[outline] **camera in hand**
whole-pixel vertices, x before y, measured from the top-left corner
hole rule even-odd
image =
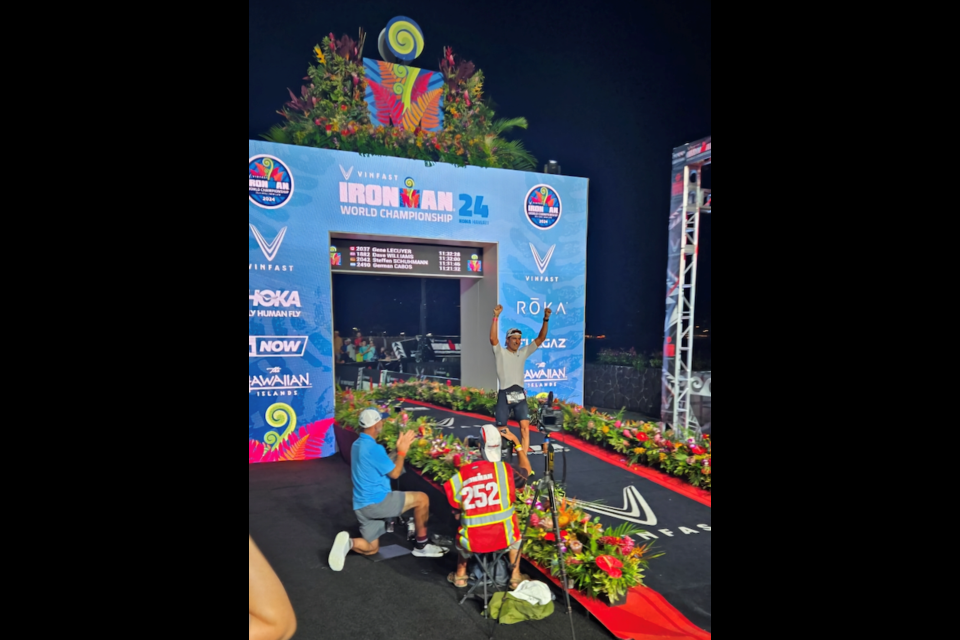
[[[543,430],[550,432],[557,432],[561,430],[563,422],[563,414],[562,409],[553,409],[553,392],[550,392],[546,403],[539,408],[538,423]]]

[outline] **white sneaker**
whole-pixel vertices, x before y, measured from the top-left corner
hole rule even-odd
[[[341,571],[344,565],[345,558],[350,549],[350,539],[348,531],[342,531],[337,534],[328,558],[328,564],[333,571]]]
[[[414,548],[412,552],[413,555],[419,557],[442,557],[448,550],[428,542],[422,549]]]

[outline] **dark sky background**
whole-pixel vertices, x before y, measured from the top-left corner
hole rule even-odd
[[[359,26],[368,33],[364,56],[379,59],[375,40],[390,18],[401,14],[413,18],[423,30],[426,50],[412,65],[437,70],[443,46],[449,46],[484,72],[485,95],[497,104],[497,117],[526,117],[530,127],[515,134],[537,159],[540,169],[548,159],[558,160],[564,174],[589,178],[586,333],[607,335],[603,346],[635,347],[643,351],[660,350],[663,338],[671,158],[672,147],[711,135],[711,7],[709,1],[613,3],[435,2],[366,0],[354,3],[321,3],[302,0],[251,0],[249,43],[249,138],[255,139],[283,118],[276,113],[288,98],[287,87],[298,93],[315,45],[330,31],[356,39]],[[334,301],[340,332],[355,325],[373,332],[374,323],[390,333],[417,331],[421,282],[417,279],[343,275],[334,279]],[[456,281],[430,280],[428,331],[455,334],[459,322]],[[711,215],[701,215],[696,323],[708,328],[710,312]],[[367,299],[381,300],[384,317],[371,318]]]

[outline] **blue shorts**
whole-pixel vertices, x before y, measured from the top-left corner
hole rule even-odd
[[[516,404],[508,405],[506,397],[506,390],[499,390],[495,412],[496,426],[507,426],[511,412],[517,421],[529,420],[528,408],[526,400]]]

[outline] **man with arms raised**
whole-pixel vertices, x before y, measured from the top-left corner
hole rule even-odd
[[[494,309],[490,333],[490,341],[495,355],[499,387],[495,416],[497,428],[506,427],[511,413],[520,422],[522,450],[529,453],[529,418],[524,387],[524,369],[525,361],[543,342],[547,335],[548,323],[552,311],[549,307],[544,310],[543,322],[537,337],[524,347],[520,348],[522,332],[519,328],[511,328],[506,334],[506,350],[500,346],[498,338],[497,321],[503,307],[498,304]]]

